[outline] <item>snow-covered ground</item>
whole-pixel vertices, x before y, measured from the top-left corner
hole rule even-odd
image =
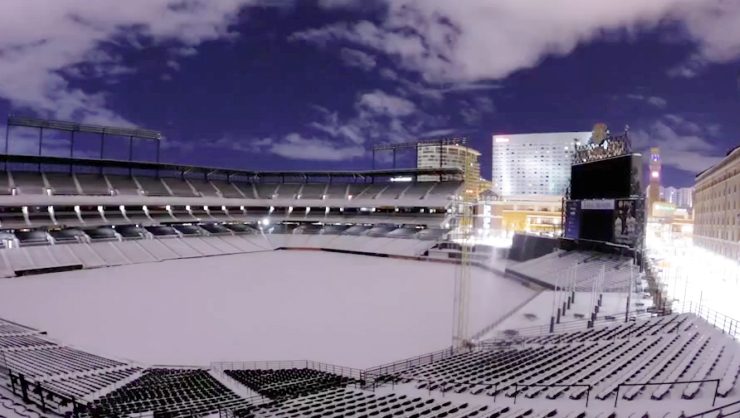
[[[740,321],[740,306],[737,302],[737,296],[740,292],[740,260],[732,260],[695,245],[690,237],[675,236],[667,233],[658,234],[655,226],[649,226],[647,238],[648,254],[659,268],[658,277],[661,286],[665,287],[669,297],[673,302],[672,308],[678,312],[696,312],[698,306],[717,312]]]
[[[213,361],[236,361],[306,359],[363,368],[439,349],[450,345],[455,265],[309,251],[277,251],[140,264],[0,280],[0,317],[48,331],[51,337],[94,353],[152,364],[205,365]],[[474,269],[471,290],[471,333],[499,319],[533,295],[533,291],[516,282],[479,269]]]
[[[554,303],[553,299],[557,293],[553,291],[543,291],[495,327],[491,332],[484,335],[481,339],[500,337],[502,332],[508,330],[518,330],[524,333],[528,332],[537,334],[546,333],[549,328],[550,319],[554,311]],[[586,322],[594,308],[596,301],[591,293],[583,292],[576,292],[574,302],[571,307],[561,318],[561,324],[555,327],[555,331],[572,331],[580,329],[586,329]],[[598,320],[603,321],[605,316],[613,316],[615,324],[624,321],[627,307],[627,293],[604,293],[601,306],[598,315]],[[636,310],[643,310],[652,305],[652,301],[640,295],[633,294],[630,300],[630,317],[637,316]],[[561,304],[566,295],[562,291],[557,297]],[[583,315],[579,318],[575,315]]]

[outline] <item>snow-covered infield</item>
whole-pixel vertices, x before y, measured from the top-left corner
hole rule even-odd
[[[365,368],[443,348],[449,345],[451,340],[454,280],[457,266],[448,264],[315,251],[289,250],[197,258],[56,273],[0,280],[0,317],[47,331],[51,337],[90,352],[150,365],[206,365],[215,361],[237,361],[306,359],[359,368]],[[523,302],[537,293],[515,281],[475,267],[472,275],[470,329],[472,333],[502,319]]]

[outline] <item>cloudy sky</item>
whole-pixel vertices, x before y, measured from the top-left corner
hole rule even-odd
[[[369,168],[371,145],[441,135],[466,135],[483,153],[484,175],[490,176],[491,134],[590,130],[595,122],[605,121],[613,132],[629,127],[636,147],[661,146],[667,183],[679,186],[691,184],[694,175],[714,163],[740,140],[740,2],[733,0],[283,0],[130,0],[126,2],[74,0],[5,0],[0,3],[0,115],[17,114],[79,121],[138,126],[160,130],[166,135],[163,157],[169,161],[247,168]],[[29,152],[36,148],[32,134],[16,127],[10,131],[12,152]],[[63,152],[65,138],[52,136],[44,152]],[[107,157],[124,158],[126,146],[111,144]],[[93,139],[79,142],[78,154],[92,153]],[[151,158],[151,148],[141,144],[135,158]]]

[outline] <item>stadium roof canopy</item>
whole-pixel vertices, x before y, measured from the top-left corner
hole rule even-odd
[[[152,170],[162,172],[176,172],[183,175],[188,174],[200,174],[206,176],[212,175],[249,177],[256,179],[264,178],[307,177],[350,177],[358,179],[364,179],[380,177],[393,177],[429,175],[462,175],[462,170],[458,168],[400,169],[351,170],[303,171],[296,170],[276,171],[263,171],[201,166],[156,162],[133,161],[109,159],[71,158],[73,157],[0,154],[0,162],[3,162],[5,167],[9,164],[20,164],[44,166],[55,165],[67,167],[74,166],[103,169],[108,168],[134,170]]]

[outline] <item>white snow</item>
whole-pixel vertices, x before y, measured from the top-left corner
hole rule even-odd
[[[307,359],[353,367],[364,368],[444,348],[451,341],[453,291],[456,265],[311,251],[276,251],[138,264],[0,280],[0,317],[48,331],[51,337],[94,353],[151,364],[206,365],[213,361],[237,361]],[[471,289],[471,333],[499,319],[535,293],[517,282],[474,268]]]
[[[517,330],[521,332],[539,334],[546,333],[549,328],[550,318],[554,315],[556,291],[543,291],[496,326],[491,332],[484,335],[481,339],[501,337],[500,333],[507,330]],[[555,328],[557,332],[566,331],[574,331],[586,329],[586,323],[594,309],[596,301],[591,293],[585,292],[576,292],[574,302],[570,309],[561,317],[561,324],[557,324]],[[604,293],[602,303],[598,313],[598,320],[603,322],[605,316],[614,316],[614,323],[624,322],[627,298],[627,293]],[[637,313],[638,309],[644,310],[653,304],[651,300],[642,298],[638,295],[632,295],[630,302],[630,317],[647,315]],[[556,300],[563,301],[566,296],[566,292],[559,292]],[[584,315],[578,319],[575,314]],[[642,306],[635,305],[640,302]]]

